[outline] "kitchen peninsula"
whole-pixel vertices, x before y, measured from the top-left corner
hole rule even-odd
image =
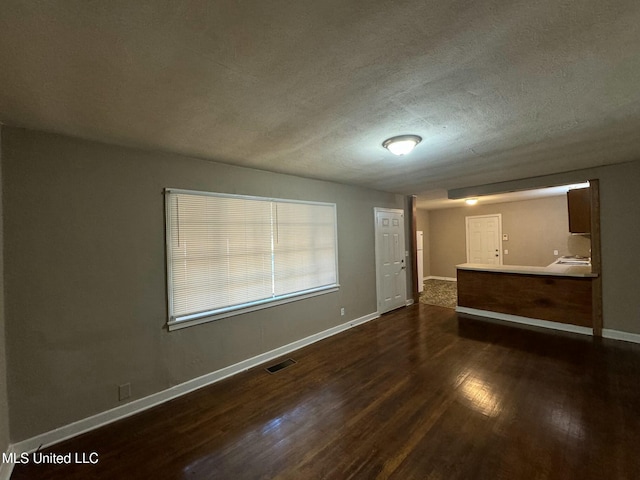
[[[542,326],[590,334],[593,327],[592,282],[598,275],[592,272],[591,264],[580,264],[555,262],[547,267],[473,264],[469,263],[457,265],[458,312]]]

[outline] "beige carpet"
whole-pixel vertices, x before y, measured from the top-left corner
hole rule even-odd
[[[455,309],[457,302],[457,282],[444,280],[429,279],[424,282],[424,290],[421,294],[419,299],[420,303],[445,307]]]

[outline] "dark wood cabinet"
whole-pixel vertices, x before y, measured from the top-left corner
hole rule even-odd
[[[570,233],[585,234],[591,233],[591,209],[590,205],[591,201],[590,188],[582,188],[567,191],[569,226]]]
[[[490,271],[468,270],[457,268],[457,279],[458,306],[485,311],[501,313],[592,328],[593,324],[592,293],[592,282],[594,278],[550,275],[540,275]]]

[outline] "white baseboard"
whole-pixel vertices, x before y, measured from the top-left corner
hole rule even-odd
[[[488,311],[465,307],[456,306],[456,312],[466,314],[482,317],[506,321],[533,326],[557,330],[586,335],[592,335],[592,330],[591,328],[537,319],[496,312]]]
[[[378,313],[374,312],[278,348],[175,386],[129,403],[64,426],[11,445],[10,450],[17,453],[31,453],[41,447],[44,448],[111,423],[138,413],[193,391],[282,356],[323,339],[379,317]],[[0,480],[5,479],[0,476]]]
[[[591,328],[577,326],[569,324],[564,324],[537,319],[481,310],[465,307],[457,306],[455,312],[466,314],[529,325],[588,335],[594,335]],[[610,329],[602,329],[602,337],[610,339],[640,344],[640,334],[631,333],[627,332]]]
[[[424,279],[426,280],[433,279],[437,280],[456,281],[457,281],[457,278],[453,277],[449,277],[433,276],[429,276]]]
[[[640,343],[640,334],[637,334],[620,331],[609,329],[602,329],[602,336],[605,338],[630,342],[635,343]]]
[[[2,459],[0,458],[0,480],[10,480],[14,465],[14,463],[9,462],[5,463],[1,461]],[[13,454],[15,450],[14,450],[12,445],[9,445],[6,454],[9,455]],[[1,451],[0,454],[1,456]]]

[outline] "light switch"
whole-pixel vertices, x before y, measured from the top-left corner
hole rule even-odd
[[[504,252],[505,255],[508,255],[508,251],[509,253],[508,249],[505,249]]]
[[[557,256],[559,255],[559,251],[558,250],[554,250],[553,253],[556,257]]]

